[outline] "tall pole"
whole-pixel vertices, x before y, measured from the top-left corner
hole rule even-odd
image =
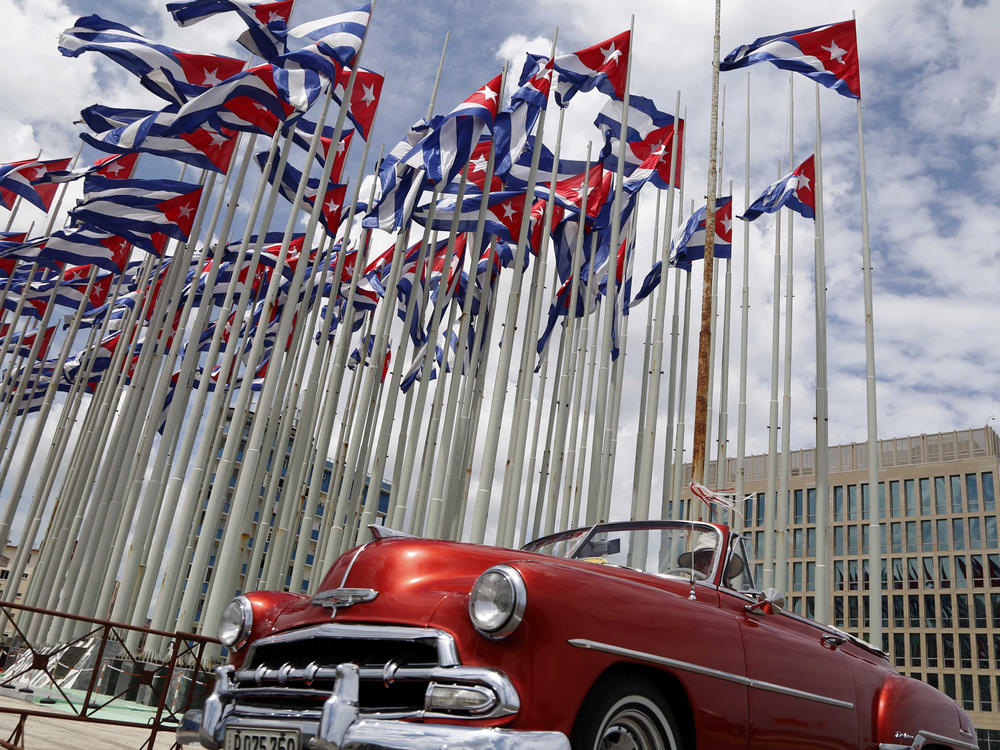
[[[692,481],[700,484],[703,480],[704,461],[707,420],[709,373],[709,358],[712,336],[712,301],[715,224],[715,200],[717,185],[717,170],[716,155],[718,131],[718,98],[720,42],[720,0],[716,0],[713,49],[711,120],[710,130],[708,183],[706,192],[705,247],[701,315],[701,327],[699,339],[692,461]]]
[[[742,289],[740,371],[737,440],[737,457],[735,491],[735,502],[742,503],[744,496],[745,468],[747,377],[748,361],[749,293],[749,222],[743,221],[743,266]],[[750,80],[748,71],[747,78],[745,136],[745,161],[744,208],[750,206],[750,188],[749,179],[750,157]]]

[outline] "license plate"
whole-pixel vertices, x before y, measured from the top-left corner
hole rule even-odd
[[[225,750],[301,750],[300,737],[300,731],[292,729],[273,729],[246,727],[229,727],[225,736]]]

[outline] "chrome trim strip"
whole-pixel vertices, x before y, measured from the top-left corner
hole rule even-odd
[[[649,662],[727,681],[753,688],[774,692],[851,710],[855,708],[854,703],[767,682],[753,679],[744,676],[665,657],[583,639],[570,639],[568,642],[575,647],[603,652]]]
[[[978,744],[937,734],[926,730],[920,730],[917,735],[937,742],[941,742],[953,744],[971,750],[978,750],[979,746]]]
[[[353,567],[361,553],[368,545],[378,541],[374,538],[364,544],[358,547],[350,561],[346,569],[339,588],[343,588],[346,587],[347,580],[353,568]]]
[[[460,663],[454,639],[448,634],[438,629],[397,626],[382,626],[347,624],[331,622],[265,637],[250,644],[245,662],[249,664],[258,647],[268,645],[320,638],[340,639],[347,638],[374,640],[414,641],[435,642],[437,650],[438,665],[442,667],[458,666]]]

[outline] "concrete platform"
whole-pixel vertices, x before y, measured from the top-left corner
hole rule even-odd
[[[138,750],[149,737],[149,730],[103,725],[94,723],[29,716],[25,727],[24,750]],[[20,716],[5,711],[26,708],[34,710],[56,710],[49,706],[32,705],[22,700],[0,695],[0,739],[6,740],[17,725]],[[169,750],[174,740],[173,732],[162,732],[157,737],[154,750]],[[120,719],[119,715],[110,718]]]

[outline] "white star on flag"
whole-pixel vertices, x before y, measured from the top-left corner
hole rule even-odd
[[[267,23],[278,22],[284,22],[285,19],[278,13],[273,11],[268,15]]]
[[[187,205],[182,205],[178,210],[180,216],[184,218],[188,218],[191,214],[192,210],[191,206]]]
[[[481,96],[485,99],[491,101],[495,101],[497,97],[497,93],[487,86],[484,86],[482,90],[478,91],[477,94]]]
[[[828,47],[820,47],[830,53],[831,62],[835,60],[838,64],[843,65],[844,63],[843,57],[847,51],[838,47],[835,40],[831,40],[831,45]]]
[[[607,48],[599,48],[600,52],[604,55],[604,65],[608,65],[612,61],[617,64],[618,60],[621,55],[621,50],[616,49],[614,42],[612,41],[611,45]]]
[[[727,234],[731,231],[732,221],[732,217],[727,219],[723,219],[721,223],[722,223],[724,227]]]
[[[124,250],[129,246],[129,244],[126,240],[122,239],[119,245],[119,249]]]
[[[470,164],[472,173],[479,172],[484,172],[487,164],[487,159],[481,156],[471,160]]]
[[[46,175],[46,169],[43,167],[38,167],[34,174],[33,180],[38,180]]]
[[[369,105],[375,101],[374,89],[374,85],[366,85],[362,85],[363,92],[362,101],[366,104],[364,105]]]
[[[511,204],[506,202],[503,207],[503,218],[508,219],[512,218],[516,213]]]
[[[809,190],[811,186],[809,178],[803,174],[797,175],[798,181],[798,190]]]
[[[341,206],[335,202],[333,198],[331,198],[324,204],[329,212],[333,212]]]
[[[336,150],[336,154],[340,154],[343,153],[346,147],[345,141],[341,140],[340,142],[339,140]]]
[[[211,140],[212,140],[212,145],[217,146],[221,146],[227,142],[227,138],[220,133],[213,131],[209,131]]]
[[[104,170],[109,174],[116,175],[123,170],[123,166],[117,163],[113,163],[113,164]]]
[[[203,85],[215,85],[221,82],[217,75],[217,69],[203,69]]]

